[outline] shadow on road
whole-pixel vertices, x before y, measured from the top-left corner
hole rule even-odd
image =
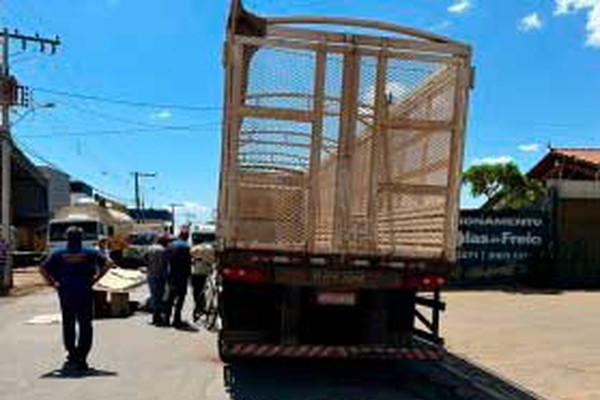
[[[316,360],[297,361],[275,360],[255,361],[231,364],[224,368],[225,384],[231,400],[310,400],[317,399],[340,400],[399,400],[500,400],[539,400],[539,397],[518,387],[502,378],[473,364],[463,365],[464,359],[452,359],[450,363],[444,362],[346,361]]]
[[[86,372],[66,370],[61,368],[62,369],[57,369],[44,374],[39,378],[46,379],[50,378],[53,379],[78,379],[98,377],[113,377],[118,376],[117,372],[91,368]]]

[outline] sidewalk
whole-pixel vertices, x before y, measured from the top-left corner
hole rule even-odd
[[[9,296],[22,296],[42,290],[47,287],[46,283],[40,274],[37,266],[21,268],[13,270],[13,287],[10,291]]]

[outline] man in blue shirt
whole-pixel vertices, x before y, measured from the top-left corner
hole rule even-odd
[[[167,249],[167,257],[169,265],[169,272],[168,276],[169,288],[169,294],[167,303],[168,313],[167,323],[170,319],[171,313],[173,314],[172,326],[176,328],[184,328],[188,326],[181,320],[181,313],[187,291],[188,283],[191,273],[191,260],[190,247],[188,243],[189,235],[189,230],[185,227],[181,229],[177,240],[174,240]]]
[[[88,369],[87,358],[92,346],[93,330],[92,326],[93,312],[93,304],[92,287],[114,264],[99,251],[91,248],[82,247],[83,232],[81,228],[73,226],[66,230],[67,248],[54,251],[43,261],[40,271],[48,283],[56,289],[58,293],[62,315],[62,328],[64,345],[68,353],[67,360],[63,366],[67,369],[72,369],[84,371]],[[76,335],[76,325],[78,325],[79,336]]]

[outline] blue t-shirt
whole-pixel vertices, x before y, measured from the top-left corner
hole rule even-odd
[[[169,262],[169,276],[173,279],[185,279],[191,275],[191,260],[190,247],[188,243],[179,239],[171,243],[167,250],[167,258]]]
[[[42,268],[46,270],[53,279],[59,283],[61,291],[74,292],[91,291],[93,278],[106,263],[106,259],[104,255],[97,250],[89,248],[82,248],[77,250],[69,249],[62,249],[52,252],[42,264]]]

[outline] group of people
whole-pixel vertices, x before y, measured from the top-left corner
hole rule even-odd
[[[197,271],[198,260],[193,259],[189,242],[189,230],[183,227],[175,240],[171,240],[166,234],[158,238],[156,243],[149,247],[146,256],[147,260],[148,280],[150,291],[150,304],[153,314],[152,323],[157,326],[172,326],[176,328],[184,328],[188,325],[182,320],[182,310],[187,292],[188,284],[191,280],[195,302],[193,318],[197,321],[204,310],[203,291],[206,275],[203,271]]]
[[[105,250],[83,247],[83,230],[75,226],[67,228],[66,235],[67,243],[65,248],[53,251],[41,264],[40,271],[50,286],[57,290],[61,308],[63,341],[67,352],[67,358],[63,369],[84,372],[88,370],[87,358],[92,346],[93,332],[92,322],[93,316],[93,287],[111,267],[116,266]],[[191,248],[188,242],[190,234],[185,226],[174,241],[167,235],[159,237],[156,243],[150,247],[147,257],[148,279],[151,294],[152,324],[159,326],[172,326],[176,328],[184,328],[189,326],[182,318],[182,310],[187,292],[188,282],[192,283],[195,303],[193,319],[198,320],[204,310],[203,289],[209,271],[205,262],[193,262]]]

